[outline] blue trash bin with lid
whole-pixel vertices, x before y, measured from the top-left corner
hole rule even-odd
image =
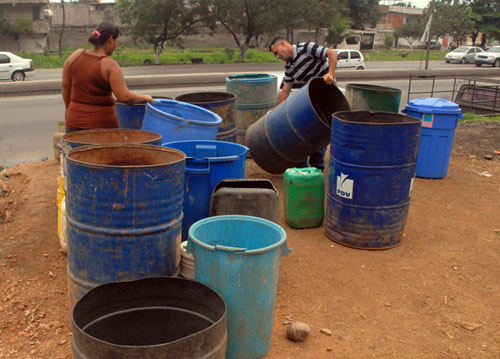
[[[410,101],[402,111],[408,115],[422,120],[421,136],[417,161],[416,176],[426,178],[442,178],[446,176],[453,143],[455,130],[457,125],[458,119],[464,117],[460,108],[456,103],[445,99],[437,98],[419,98]]]
[[[241,179],[245,177],[245,165],[246,155],[248,148],[242,145],[234,143],[222,141],[205,141],[201,140],[197,141],[180,141],[170,142],[162,144],[163,147],[168,147],[183,151],[186,155],[186,162],[183,209],[184,217],[182,223],[182,241],[187,241],[189,227],[198,220],[209,217],[210,198],[214,188],[218,182],[224,179]]]

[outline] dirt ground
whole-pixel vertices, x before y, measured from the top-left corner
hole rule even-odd
[[[404,238],[400,246],[382,252],[352,249],[333,242],[324,235],[324,227],[304,230],[293,229],[287,226],[282,215],[282,224],[287,233],[291,254],[281,260],[272,342],[268,358],[454,358],[461,359],[500,358],[500,153],[500,122],[460,124],[457,129],[448,175],[440,180],[416,179]],[[50,161],[25,163],[3,171],[0,177],[0,266],[2,277],[0,284],[0,358],[31,358],[44,359],[71,358],[70,315],[67,290],[66,257],[58,250],[56,197],[58,165],[54,159]],[[286,322],[291,319],[302,320],[311,326],[312,332],[305,342],[297,343],[285,339]],[[247,177],[271,179],[281,192],[283,187],[282,176],[273,176],[261,171],[251,160],[247,162]]]

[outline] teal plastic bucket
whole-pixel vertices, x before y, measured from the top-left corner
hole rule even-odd
[[[286,241],[286,233],[281,227],[273,222],[258,217],[238,215],[208,217],[195,223],[190,227],[187,251],[193,254],[194,258],[196,280],[207,285],[221,295],[226,302],[228,310],[227,320],[228,340],[226,359],[252,359],[265,357],[270,347],[274,313],[280,258],[290,253]]]
[[[154,105],[147,103],[144,118],[142,125],[142,129],[162,134],[163,142],[193,140],[216,140],[217,134],[221,125],[222,121],[220,116],[208,110],[198,106],[173,100],[161,99],[155,101]]]

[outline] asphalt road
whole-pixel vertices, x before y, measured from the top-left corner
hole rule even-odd
[[[53,135],[57,130],[57,123],[64,120],[64,105],[60,95],[41,95],[39,96],[31,96],[0,98],[0,167],[9,167],[23,161],[38,160],[45,158],[53,158]],[[136,91],[140,93],[148,93],[152,95],[174,97],[181,94],[200,91],[225,91],[225,86],[173,88]],[[402,95],[400,109],[404,107],[408,99],[408,80],[373,81],[373,84],[401,89]],[[432,86],[432,82],[428,80],[419,80],[412,83],[410,99],[421,97],[429,97]],[[435,90],[435,96],[450,99],[453,86],[453,80],[443,80],[436,81]],[[339,82],[338,86],[346,88],[347,82]],[[366,80],[362,83],[371,83]],[[273,72],[270,68],[268,72]]]
[[[163,74],[203,73],[220,72],[235,72],[276,71],[283,71],[283,62],[275,63],[251,63],[190,65],[161,65],[155,66],[125,67],[123,70],[125,76],[133,76]],[[422,61],[412,61],[370,62],[365,62],[367,69],[425,69],[425,59]],[[49,80],[60,79],[62,75],[62,69],[47,69],[35,70],[34,76],[26,79],[26,81]],[[443,61],[431,61],[429,64],[429,69],[452,68],[476,67],[474,64],[448,64]]]

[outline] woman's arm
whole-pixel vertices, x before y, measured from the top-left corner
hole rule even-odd
[[[137,94],[129,90],[124,78],[123,73],[120,67],[117,62],[109,58],[102,59],[102,65],[101,69],[103,73],[104,78],[107,78],[110,84],[113,93],[119,102],[125,103],[131,105],[141,103],[149,102],[154,103],[152,96],[146,95]]]

